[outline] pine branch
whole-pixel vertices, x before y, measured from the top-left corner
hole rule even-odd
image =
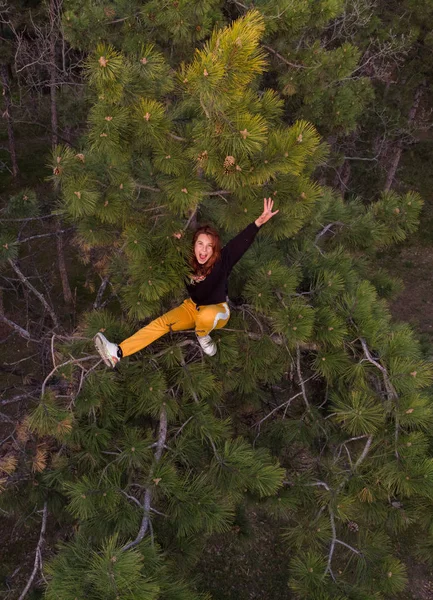
[[[14,396],[11,398],[5,399],[0,401],[0,405],[4,406],[7,405],[18,402],[24,399],[32,397],[35,394],[31,393],[24,393],[26,394],[21,394]]]
[[[324,235],[334,226],[339,226],[343,227],[345,225],[344,223],[339,221],[335,221],[328,224],[317,234],[315,238],[314,243],[316,245],[319,239]]]
[[[47,375],[42,384],[41,391],[41,398],[45,393],[45,389],[48,381],[58,369],[69,364],[74,363],[79,363],[94,359],[99,359],[98,364],[101,362],[99,355],[91,355],[78,359],[71,359],[65,362],[54,367],[51,372]]]
[[[225,195],[229,195],[233,193],[233,192],[226,190],[216,190],[218,191],[207,192],[203,192],[203,196],[212,196]]]
[[[328,559],[326,568],[324,574],[324,578],[328,572],[329,572],[333,580],[335,581],[335,577],[332,571],[331,565],[336,542],[337,538],[336,531],[335,520],[333,511],[329,505],[328,507],[329,512],[332,534],[332,538],[328,555]]]
[[[99,308],[101,303],[102,297],[108,284],[110,280],[110,276],[105,276],[102,281],[96,297],[95,301],[93,305],[93,309],[95,310]]]
[[[57,216],[54,214],[50,214],[48,215],[38,216],[34,217],[20,218],[5,218],[7,219],[2,218],[1,221],[4,222],[24,222],[37,221],[43,219],[51,218]]]
[[[296,363],[297,367],[298,382],[301,387],[302,393],[302,395],[308,411],[311,411],[311,407],[308,400],[305,387],[305,383],[303,380],[301,369],[300,358],[300,348],[298,343],[297,346],[296,350],[297,354],[297,359]]]
[[[33,292],[42,304],[49,314],[55,326],[55,327],[59,327],[58,319],[53,309],[49,305],[44,297],[30,282],[24,275],[21,271],[16,263],[9,258],[8,261],[14,271],[18,276],[20,280],[27,288]]]
[[[335,542],[336,543],[341,545],[347,548],[357,555],[362,556],[362,552],[361,552],[345,542],[339,539],[336,539]]]
[[[309,67],[301,64],[293,63],[289,61],[279,53],[271,47],[267,45],[263,44],[263,48],[264,48],[276,56],[276,57],[287,65],[298,69],[307,69],[311,70],[313,69],[317,69],[321,67],[321,65],[317,65],[313,67]]]
[[[19,335],[29,341],[34,341],[32,342],[40,343],[40,340],[36,340],[32,338],[30,332],[20,326],[14,322],[10,320],[1,313],[0,314],[0,320],[7,325],[17,331]]]
[[[176,141],[188,142],[188,139],[178,136],[170,132],[167,134],[173,139],[178,140]]]
[[[136,181],[135,183],[135,187],[139,189],[149,190],[150,191],[158,193],[162,191],[158,188],[137,183]]]
[[[252,332],[240,329],[236,329],[224,327],[224,331],[228,331],[238,333],[242,333],[247,336],[251,339],[257,341],[261,340],[264,337],[273,341],[277,345],[281,346],[285,344],[285,340],[283,336],[275,334],[268,334],[262,335]],[[298,345],[300,349],[305,350],[314,351],[318,349],[318,345],[313,342],[303,342],[305,343],[300,342]]]
[[[176,432],[173,439],[175,439],[182,431],[187,424],[193,419],[193,415],[191,416],[190,416]]]
[[[45,501],[43,509],[42,519],[42,523],[41,527],[39,540],[36,548],[34,564],[33,570],[31,575],[23,591],[17,600],[23,600],[30,588],[32,584],[37,573],[38,569],[42,569],[42,550],[45,539],[46,526],[47,522],[47,502]]]
[[[385,387],[390,398],[395,400],[398,399],[398,395],[389,378],[387,369],[383,366],[376,360],[372,356],[370,351],[364,338],[359,338],[366,358],[369,362],[378,368],[382,373],[384,381]]]
[[[356,462],[354,466],[353,471],[355,471],[365,459],[370,449],[373,440],[373,436],[371,434],[368,438],[363,451],[360,456]]]
[[[329,572],[333,580],[335,581],[335,577],[331,568],[332,560],[336,544],[339,544],[347,548],[360,557],[362,554],[361,552],[345,542],[337,538],[336,526],[335,522],[335,518],[333,510],[329,504],[328,509],[330,518],[332,537],[328,555],[328,559],[326,568],[324,574],[324,578],[328,572]]]
[[[369,362],[375,366],[381,371],[386,391],[389,399],[394,401],[398,407],[399,397],[395,389],[390,380],[388,372],[386,368],[373,358],[370,351],[364,338],[359,338],[366,358]],[[395,423],[394,444],[395,446],[394,453],[398,461],[399,459],[398,445],[399,431],[399,424],[397,411],[395,411]]]
[[[76,228],[72,227],[67,229],[59,230],[43,234],[40,234],[28,237],[23,239],[18,239],[19,243],[29,242],[30,241],[36,239],[48,237],[69,232],[75,229]]]
[[[139,531],[135,539],[127,544],[121,550],[125,551],[137,545],[142,541],[146,534],[148,529],[151,527],[150,520],[151,504],[153,492],[152,491],[152,486],[149,484],[145,489],[144,499],[142,504],[143,516]],[[167,414],[165,408],[163,408],[160,413],[160,420],[159,433],[154,458],[155,456],[155,466],[160,461],[167,437]],[[151,481],[153,471],[153,468],[148,476]]]
[[[251,426],[254,427],[258,427],[273,414],[282,408],[290,405],[292,401],[303,394],[302,390],[301,392],[299,392],[293,396],[288,400],[279,405],[271,411],[263,418],[257,423]]]

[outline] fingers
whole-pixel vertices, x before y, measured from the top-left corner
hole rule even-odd
[[[272,210],[274,206],[274,200],[273,202],[272,198],[263,198],[263,212],[272,212]]]
[[[274,202],[271,197],[267,198],[264,198],[264,212],[268,212],[272,211],[273,206]]]

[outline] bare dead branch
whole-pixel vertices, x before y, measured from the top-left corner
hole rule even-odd
[[[332,537],[328,555],[328,559],[326,568],[324,573],[324,577],[329,572],[333,580],[335,581],[335,577],[332,571],[331,565],[336,542],[337,539],[335,522],[333,510],[332,510],[331,506],[328,506],[329,513],[332,533]]]
[[[287,65],[297,69],[305,69],[309,70],[321,68],[321,64],[320,64],[313,66],[306,66],[301,64],[293,63],[288,60],[270,46],[263,44],[263,47],[270,52],[276,56],[276,57]]]
[[[30,290],[34,293],[49,314],[55,326],[55,327],[59,327],[58,319],[54,311],[50,306],[44,297],[30,282],[24,275],[21,271],[16,263],[10,259],[8,261],[12,268],[18,276],[21,282]]]
[[[28,331],[17,324],[6,317],[0,312],[0,321],[1,321],[6,324],[10,327],[17,331],[20,336],[29,341],[34,341],[32,342],[40,343],[40,340],[33,339],[29,331]]]
[[[101,301],[106,288],[110,280],[110,276],[107,276],[103,278],[99,289],[94,303],[93,306],[93,310],[97,310],[100,306]]]
[[[279,405],[271,411],[263,418],[258,422],[253,425],[252,427],[258,427],[271,416],[276,412],[282,408],[285,407],[289,406],[293,400],[302,395],[302,392],[303,391],[299,392],[293,396],[288,400]]]
[[[300,348],[298,343],[296,349],[297,356],[296,363],[298,379],[298,382],[301,387],[302,393],[302,395],[308,411],[311,411],[311,407],[307,397],[305,386],[305,383],[302,376],[300,360]]]
[[[42,384],[41,391],[41,398],[44,395],[47,383],[49,380],[58,369],[72,363],[79,363],[94,359],[100,359],[99,355],[90,355],[85,357],[77,359],[71,359],[54,367],[51,372],[47,375]]]
[[[23,600],[30,588],[35,578],[38,569],[42,569],[42,550],[45,540],[45,536],[48,510],[47,509],[47,502],[45,501],[42,514],[42,523],[41,527],[39,540],[36,548],[34,564],[32,572],[30,577],[23,591],[17,600]]]

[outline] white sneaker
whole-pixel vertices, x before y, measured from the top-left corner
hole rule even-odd
[[[120,358],[119,345],[109,342],[105,336],[101,333],[97,333],[94,338],[95,347],[98,352],[106,365],[113,368],[119,362]]]
[[[202,336],[198,336],[197,334],[197,339],[202,349],[206,354],[210,356],[214,356],[215,355],[217,351],[217,347],[215,343],[211,338],[210,335]]]

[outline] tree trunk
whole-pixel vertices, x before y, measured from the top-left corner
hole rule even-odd
[[[61,6],[62,0],[50,0],[49,9],[50,30],[49,45],[49,54],[50,92],[51,124],[51,136],[53,149],[58,144],[58,123],[57,100],[57,64],[56,45],[59,35]],[[58,232],[62,231],[62,224],[60,218],[56,220],[57,232],[57,246],[58,264],[62,286],[64,300],[66,304],[73,304],[73,298],[67,274],[62,234]]]
[[[61,0],[50,0],[49,9],[50,30],[49,43],[49,52],[50,58],[49,62],[50,84],[51,127],[52,137],[52,147],[56,146],[58,142],[58,124],[57,101],[57,78],[56,43],[58,38]]]
[[[56,219],[57,232],[57,244],[58,264],[62,286],[64,300],[66,304],[73,305],[73,297],[68,278],[65,259],[64,250],[63,240],[61,231],[62,229],[62,224],[60,219]]]
[[[400,138],[395,146],[387,176],[384,188],[384,191],[389,191],[394,181],[395,177],[401,158],[403,150],[403,142]],[[415,119],[422,95],[425,83],[423,82],[418,87],[415,94],[414,101],[408,115],[408,124],[410,126]]]
[[[5,110],[3,113],[3,118],[5,118],[7,123],[8,138],[10,155],[11,156],[12,170],[13,177],[16,178],[19,172],[16,153],[16,149],[14,133],[12,124],[11,105],[12,105],[11,100],[9,82],[9,77],[7,65],[1,63],[0,68],[3,90],[3,95],[5,99]]]

